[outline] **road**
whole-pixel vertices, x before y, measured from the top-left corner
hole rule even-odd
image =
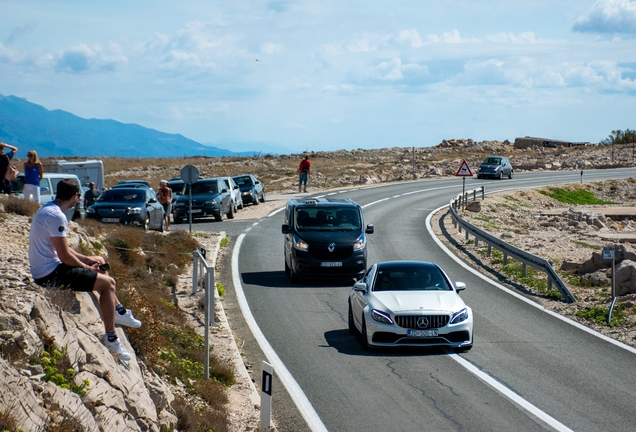
[[[347,282],[314,282],[291,285],[283,270],[282,215],[278,213],[249,226],[238,238],[235,254],[235,287],[249,309],[247,323],[258,327],[261,350],[278,367],[276,372],[292,397],[275,395],[274,415],[280,430],[383,431],[459,430],[486,431],[500,430],[531,431],[537,430],[616,431],[632,430],[636,420],[633,402],[636,391],[636,356],[634,352],[603,340],[510,294],[495,284],[478,277],[441,250],[427,229],[425,220],[435,210],[445,205],[462,190],[461,179],[443,179],[395,184],[340,191],[333,196],[353,199],[364,207],[366,222],[375,224],[375,234],[369,236],[369,262],[399,259],[415,259],[437,262],[456,281],[464,281],[469,288],[461,294],[475,315],[475,342],[472,351],[460,355],[437,349],[403,349],[364,351],[358,340],[347,332],[347,297],[351,284]],[[513,180],[489,181],[470,179],[465,183],[467,191],[484,184],[487,193],[500,190],[580,182],[579,172],[517,173]],[[636,172],[631,170],[586,171],[584,181],[634,177]],[[301,422],[297,413],[287,414],[291,398],[297,404],[306,423]],[[248,349],[248,361],[259,368],[258,349]]]

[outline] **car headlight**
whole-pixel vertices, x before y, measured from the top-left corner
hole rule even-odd
[[[354,251],[360,251],[365,249],[366,245],[366,237],[363,233],[354,243],[353,245]]]
[[[307,251],[308,249],[308,244],[303,240],[296,236],[293,236],[293,238],[294,248],[301,251]]]
[[[204,202],[204,205],[209,205],[214,206],[216,204],[215,201],[216,200],[208,200]]]
[[[465,308],[457,312],[451,317],[450,324],[456,324],[464,321],[468,319],[468,312],[467,308]]]
[[[139,207],[135,207],[133,208],[128,208],[128,214],[140,214],[141,212],[141,208]]]
[[[95,213],[95,209],[91,207],[90,206],[87,210],[87,212],[93,214]]]
[[[186,203],[184,202],[177,202],[175,205],[175,207],[182,207],[186,206]]]
[[[242,193],[244,197],[245,196],[251,195],[251,191],[245,191]]]
[[[374,308],[371,312],[371,317],[376,321],[386,324],[393,324],[393,322],[389,314],[386,313],[375,309]]]

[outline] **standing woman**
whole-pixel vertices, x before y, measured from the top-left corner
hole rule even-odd
[[[28,152],[28,159],[24,166],[25,175],[23,193],[25,200],[31,200],[40,203],[40,181],[43,177],[43,168],[38,158],[37,153],[34,149]]]

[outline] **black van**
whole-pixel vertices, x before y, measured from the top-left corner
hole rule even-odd
[[[288,200],[285,212],[285,220],[281,231],[285,235],[284,246],[285,270],[290,276],[293,283],[297,283],[300,277],[324,277],[341,278],[352,277],[358,279],[365,274],[367,259],[367,244],[366,235],[374,232],[373,224],[365,226],[361,206],[349,199],[313,198]]]

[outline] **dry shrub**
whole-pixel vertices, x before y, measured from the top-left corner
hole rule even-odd
[[[0,412],[0,431],[18,431],[17,421],[11,413],[5,410],[5,412]]]
[[[6,213],[13,213],[24,216],[31,216],[35,214],[40,207],[40,204],[32,201],[28,200],[21,199],[15,196],[9,196],[1,201]]]
[[[220,383],[214,380],[209,379],[207,380],[203,379],[196,382],[193,387],[197,394],[202,398],[209,403],[212,408],[219,410],[228,402],[228,399],[225,387]]]
[[[224,432],[229,431],[227,415],[225,411],[220,411],[198,407],[193,405],[181,397],[177,397],[172,404],[178,419],[176,429],[186,431],[207,431]]]

